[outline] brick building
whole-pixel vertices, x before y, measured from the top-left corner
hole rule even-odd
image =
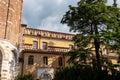
[[[23,26],[21,32],[22,30],[22,40],[20,46],[21,53],[20,54],[20,59],[19,68],[20,74],[25,74],[32,73],[35,77],[35,79],[40,79],[42,80],[47,78],[47,80],[53,78],[55,70],[60,68],[64,68],[64,67],[68,66],[67,59],[68,61],[68,57],[65,56],[65,53],[72,49],[74,45],[73,41],[72,43],[72,37],[75,35],[71,34],[63,33],[50,31],[44,30],[35,29],[31,28],[27,28],[27,26],[25,25],[21,25]]]

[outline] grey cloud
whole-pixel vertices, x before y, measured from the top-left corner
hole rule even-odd
[[[62,17],[68,9],[68,5],[72,4],[73,5],[78,4],[76,3],[80,0],[24,0],[23,5],[23,17],[22,22],[26,24],[31,27],[42,29],[56,31],[65,32],[69,32],[69,28],[66,25],[60,24],[60,21]]]
[[[63,16],[68,9],[68,5],[76,5],[79,0],[24,0],[23,5],[23,17],[22,22],[26,24],[31,27],[42,29],[54,31],[67,32],[69,32],[69,27],[65,26],[67,25],[60,24],[60,21]],[[113,0],[109,0],[108,4],[112,4],[113,2]],[[119,7],[120,5],[119,6],[120,2],[117,2],[118,4]],[[120,0],[116,0],[118,1]]]

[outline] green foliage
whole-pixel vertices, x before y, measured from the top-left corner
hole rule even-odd
[[[31,74],[26,74],[24,75],[18,75],[16,78],[16,80],[34,80],[34,76]]]
[[[86,61],[91,59],[90,52],[87,51],[89,50],[82,49],[78,49],[76,50],[72,52],[72,51],[68,53],[67,52],[67,56],[71,56],[70,57],[68,61],[70,63],[74,64],[75,65],[80,64],[84,64],[82,65],[87,64],[89,63]]]
[[[120,73],[116,68],[120,67],[119,66],[119,65],[112,64],[112,62],[105,57],[101,54],[100,55],[100,50],[101,46],[106,46],[104,47],[108,50],[115,50],[119,53],[117,54],[120,55],[120,10],[116,5],[116,0],[114,0],[114,2],[113,6],[109,6],[105,4],[106,0],[81,0],[78,3],[77,7],[71,6],[70,4],[69,9],[63,17],[61,21],[61,23],[66,24],[70,27],[70,31],[73,31],[78,33],[73,39],[74,43],[75,41],[76,48],[73,50],[67,53],[67,57],[68,55],[70,58],[68,61],[68,62],[74,64],[70,67],[66,67],[68,68],[61,69],[56,72],[54,80],[120,80]],[[93,55],[91,49],[95,48],[95,55]],[[93,46],[89,47],[91,43],[92,45]]]
[[[120,80],[120,72],[119,72],[115,70],[114,69],[114,74],[108,74],[109,72],[109,70],[105,69],[107,70],[103,70],[99,72],[96,70],[97,69],[87,65],[79,65],[77,66],[67,67],[63,69],[58,70],[55,75],[55,78],[52,80]]]
[[[77,52],[79,55],[78,51],[79,49],[81,51],[79,52],[83,51],[85,52],[87,49],[87,53],[90,52],[90,48],[88,48],[89,43],[90,44],[93,44],[92,49],[94,46],[95,50],[96,57],[96,61],[98,68],[99,69],[100,69],[102,64],[101,65],[100,51],[100,47],[104,45],[108,50],[116,50],[119,54],[120,50],[120,26],[120,10],[114,3],[114,6],[110,6],[106,5],[105,0],[81,0],[78,3],[77,7],[71,6],[70,4],[69,8],[69,12],[68,10],[65,15],[63,17],[61,21],[61,23],[66,24],[70,27],[70,31],[73,31],[78,33],[73,39],[74,42],[75,40],[75,45],[77,46],[78,50],[76,50],[74,51]],[[82,55],[83,53],[83,52],[81,53]]]
[[[67,11],[65,15],[63,17],[61,21],[61,23],[66,24],[70,27],[70,31],[78,32],[79,35],[83,37],[84,36],[88,37],[87,40],[89,37],[89,40],[95,38],[93,39],[98,38],[102,40],[102,44],[106,45],[107,47],[108,45],[108,48],[118,49],[120,44],[120,40],[119,42],[120,36],[119,38],[120,34],[120,26],[119,28],[120,22],[120,9],[115,6],[107,6],[106,3],[101,0],[100,1],[94,0],[86,0],[90,2],[89,3],[84,0],[80,0],[82,1],[78,2],[78,6],[76,7],[70,5],[69,7],[69,11]],[[115,44],[111,46],[109,43],[111,39],[112,40],[115,41]]]

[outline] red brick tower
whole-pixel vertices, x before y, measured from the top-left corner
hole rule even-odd
[[[19,42],[20,30],[21,24],[21,20],[22,6],[22,0],[0,0],[0,38],[9,40],[13,45],[17,46]]]

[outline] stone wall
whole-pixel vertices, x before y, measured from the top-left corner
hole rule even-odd
[[[0,59],[1,57],[0,62],[1,62],[0,67],[0,80],[14,80],[17,75],[18,71],[17,61],[18,59],[17,60],[18,54],[18,52],[16,48],[9,42],[3,39],[0,39]]]

